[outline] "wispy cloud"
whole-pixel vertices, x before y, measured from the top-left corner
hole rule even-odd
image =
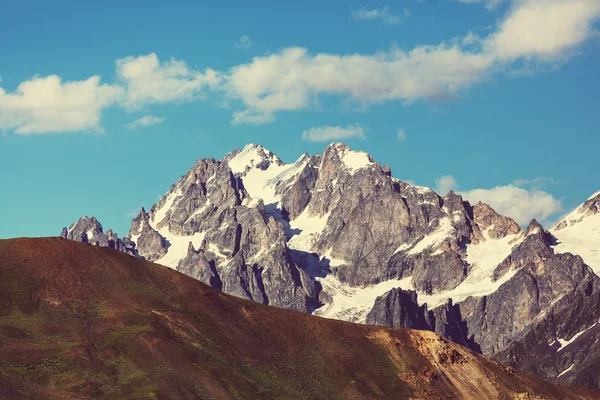
[[[141,117],[126,125],[126,129],[133,130],[163,123],[165,120],[165,118],[151,115],[146,115]]]
[[[522,187],[526,187],[541,188],[549,186],[559,185],[563,183],[562,181],[547,177],[538,177],[530,179],[518,179],[513,181],[514,185]]]
[[[475,3],[481,3],[485,4],[485,7],[491,10],[495,9],[498,5],[506,1],[504,0],[458,0],[459,2],[464,3],[474,4]]]
[[[242,49],[248,49],[251,47],[252,43],[251,38],[247,35],[242,35],[237,43],[236,42],[235,48]]]
[[[138,209],[127,212],[124,216],[126,218],[134,218],[138,216],[140,212],[140,211],[139,207]]]
[[[306,130],[302,133],[302,139],[306,141],[321,142],[343,139],[355,138],[362,139],[366,138],[363,127],[359,125],[355,124],[353,125],[349,125],[345,127],[337,126],[325,126],[313,128]]]
[[[392,14],[389,11],[389,7],[386,7],[370,9],[365,6],[362,8],[353,12],[352,17],[356,20],[379,20],[388,25],[397,25],[402,23],[403,19],[401,16]],[[403,9],[403,17],[407,17],[411,14],[407,9]]]
[[[407,139],[405,129],[398,129],[396,137],[397,136],[398,141],[403,141]]]

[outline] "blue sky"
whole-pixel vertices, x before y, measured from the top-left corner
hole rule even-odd
[[[262,144],[289,163],[305,152],[318,153],[331,141],[341,140],[353,148],[370,152],[377,161],[390,164],[395,177],[445,191],[455,188],[472,201],[484,200],[523,223],[534,217],[550,223],[600,189],[597,162],[600,137],[597,109],[600,90],[600,42],[597,34],[600,5],[599,0],[515,0],[473,1],[434,0],[366,3],[362,1],[285,3],[265,0],[257,3],[221,1],[210,6],[198,1],[56,2],[3,1],[0,23],[0,238],[54,235],[82,215],[93,216],[122,235],[128,231],[132,213],[142,206],[149,208],[199,157],[220,157],[250,142]]]

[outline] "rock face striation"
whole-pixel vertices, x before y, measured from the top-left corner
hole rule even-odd
[[[599,386],[600,374],[591,367],[600,363],[600,348],[576,343],[594,334],[600,313],[597,302],[600,266],[600,191],[549,231],[534,220],[526,229],[482,203],[472,205],[453,191],[442,197],[429,189],[395,179],[388,165],[377,164],[369,154],[352,150],[342,143],[329,144],[322,154],[303,154],[296,162],[287,164],[262,146],[253,144],[227,154],[222,160],[199,159],[148,212],[142,207],[127,236],[120,240],[109,230],[105,235],[95,218],[83,218],[61,234],[64,238],[110,247],[171,267],[224,292],[257,302],[354,322],[430,330],[443,337],[537,375],[563,382]]]

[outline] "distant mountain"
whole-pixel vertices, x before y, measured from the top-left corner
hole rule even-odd
[[[148,212],[143,208],[134,220],[127,236],[121,240],[128,252],[176,269],[224,292],[261,303],[353,322],[420,327],[548,379],[600,387],[600,372],[593,372],[594,360],[600,360],[600,349],[586,347],[585,357],[572,354],[578,348],[570,341],[592,334],[600,316],[598,297],[600,262],[600,218],[597,193],[549,232],[534,219],[525,231],[516,222],[482,203],[473,205],[452,191],[442,198],[432,190],[394,179],[388,165],[377,164],[369,154],[353,150],[339,142],[328,146],[322,155],[303,154],[295,163],[285,164],[273,152],[253,143],[220,159],[199,159]],[[546,367],[532,367],[542,351],[525,352],[535,346],[551,356]],[[78,222],[65,232],[79,232]],[[414,291],[414,295],[401,295],[402,291]]]
[[[368,326],[324,319],[293,311],[266,306],[227,295],[175,271],[111,249],[55,238],[0,240],[0,399],[174,398],[349,399],[379,398],[476,399],[591,399],[600,397],[600,392],[550,383],[517,372],[429,332]]]

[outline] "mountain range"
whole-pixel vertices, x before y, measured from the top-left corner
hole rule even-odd
[[[521,373],[426,331],[369,326],[315,317],[299,312],[267,306],[228,295],[173,270],[108,248],[54,238],[0,240],[0,399],[11,399],[183,399],[370,399],[383,398],[406,399],[586,399],[600,398],[598,391],[555,384]]]
[[[369,154],[353,150],[341,143],[330,144],[321,155],[304,154],[294,163],[286,164],[273,153],[259,145],[251,144],[220,159],[199,159],[148,212],[142,208],[123,239],[108,229],[106,233],[95,218],[83,217],[60,233],[63,238],[112,248],[175,269],[225,293],[260,303],[350,322],[427,330],[519,370],[557,382],[600,389],[600,191],[592,196],[548,231],[534,219],[525,229],[484,203],[471,204],[453,191],[442,197],[429,188],[417,186],[394,178],[389,166],[375,162]]]

